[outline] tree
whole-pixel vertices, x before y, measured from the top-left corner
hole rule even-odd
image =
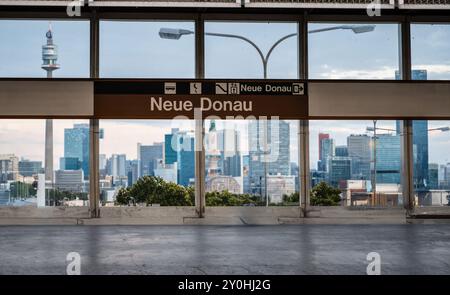
[[[135,205],[140,203],[145,205],[156,204],[163,206],[195,206],[195,192],[193,187],[185,187],[174,183],[168,182],[159,177],[151,176],[144,176],[130,187],[120,189],[116,197],[116,204],[123,205]],[[234,194],[226,191],[220,192],[207,192],[205,196],[207,206],[229,206],[260,205],[261,201],[260,197],[247,194]]]
[[[314,187],[313,187],[310,194],[311,198],[310,203],[314,206],[335,206],[339,205],[341,200],[340,195],[341,191],[340,190],[329,185],[325,182],[321,182]]]

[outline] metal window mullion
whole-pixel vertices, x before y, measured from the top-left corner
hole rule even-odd
[[[402,120],[402,140],[401,144],[402,154],[402,195],[405,209],[409,212],[414,209],[414,188],[413,184],[414,180],[414,173],[413,166],[414,168],[413,147],[413,120]],[[400,52],[400,58],[401,76],[403,80],[411,80],[412,78],[411,45],[411,33],[410,35],[411,26],[410,17],[405,17],[401,23],[400,38],[401,45]]]
[[[309,148],[309,120],[300,120],[298,125],[299,131],[298,137],[299,149],[299,186],[300,184],[299,203],[303,217],[307,217],[307,213],[310,203],[310,170],[309,163],[310,159]],[[299,71],[300,79],[308,80],[308,39],[307,18],[307,14],[305,13],[303,18],[299,21],[299,51],[298,49],[299,57]]]
[[[198,217],[203,218],[205,215],[205,206],[206,202],[205,195],[205,155],[203,146],[204,132],[204,121],[202,117],[201,119],[195,119],[195,206]],[[197,79],[203,79],[204,77],[205,60],[204,55],[204,20],[202,15],[198,13],[195,23],[195,65],[196,72],[195,74]]]
[[[90,139],[89,143],[90,165],[90,195],[89,202],[90,218],[96,218],[100,217],[100,186],[99,163],[99,143],[100,135],[99,120],[91,117],[90,122]],[[90,78],[99,78],[99,20],[94,10],[90,20]]]

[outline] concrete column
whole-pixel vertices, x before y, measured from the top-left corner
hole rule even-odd
[[[413,172],[413,165],[414,161],[413,156],[413,124],[412,120],[402,120],[401,141],[401,147],[402,155],[401,159],[402,163],[402,192],[404,205],[405,209],[409,212],[414,209],[414,195]]]
[[[45,180],[53,185],[53,120],[51,119],[46,119],[45,128]]]
[[[309,146],[309,120],[299,120],[299,137],[298,135],[299,142],[299,166],[300,196],[300,205],[303,212],[303,216],[307,218],[307,213],[310,203],[310,169]]]
[[[203,218],[205,213],[205,202],[206,204],[205,195],[205,156],[203,144],[204,140],[204,123],[203,119],[196,119],[195,122],[195,200],[196,212],[199,218]],[[200,112],[200,117],[194,116],[197,118],[201,118],[201,110],[196,109],[195,112]]]
[[[205,208],[206,204],[205,195],[205,155],[203,146],[204,140],[204,121],[200,110],[195,110],[195,118],[200,118],[195,120],[195,204],[198,217],[203,218],[205,215]],[[198,13],[195,24],[195,43],[196,77],[198,79],[203,79],[205,71],[204,70],[204,21],[202,15]]]
[[[99,173],[99,140],[100,136],[99,121],[98,119],[90,119],[90,149],[89,151],[90,155],[90,177],[89,181],[90,185],[90,192],[89,205],[90,215],[92,218],[96,218],[100,217],[100,193],[99,182],[100,178]]]

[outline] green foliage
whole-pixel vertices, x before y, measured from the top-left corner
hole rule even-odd
[[[300,193],[296,192],[289,195],[283,195],[283,206],[284,204],[295,203],[299,204],[299,194]]]
[[[311,196],[310,203],[314,206],[336,206],[340,205],[340,195],[341,191],[340,190],[329,185],[325,182],[321,182],[312,188],[310,196]]]
[[[247,194],[234,194],[227,191],[223,191],[221,192],[207,192],[205,197],[206,199],[206,206],[241,206],[245,205],[250,206],[260,205],[260,197]]]
[[[195,197],[193,187],[186,187],[169,182],[164,181],[161,177],[145,176],[141,178],[134,184],[130,187],[120,189],[116,198],[116,203],[122,205],[128,205],[140,203],[145,203],[146,205],[155,204],[159,204],[162,206],[193,206]]]
[[[88,200],[88,193],[77,192],[63,191],[56,189],[48,189],[47,191],[46,189],[46,194],[47,198],[50,203],[50,204],[58,206],[62,204],[62,201],[69,201],[78,199],[80,200],[84,200],[84,201]]]
[[[154,204],[158,204],[162,206],[194,206],[195,202],[195,193],[193,187],[186,187],[173,183],[164,181],[161,177],[144,176],[130,187],[120,189],[116,197],[116,204],[121,205],[135,205],[141,203],[148,205]],[[227,206],[260,205],[260,197],[245,194],[234,194],[227,191],[222,192],[210,192],[206,193],[206,206]]]

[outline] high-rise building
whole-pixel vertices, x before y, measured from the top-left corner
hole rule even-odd
[[[367,180],[371,179],[371,169],[370,165],[372,156],[371,147],[371,138],[367,135],[351,135],[347,137],[348,156],[352,158],[352,179]]]
[[[164,143],[155,143],[152,145],[142,145],[138,142],[138,153],[139,173],[139,177],[150,175],[148,176],[154,176],[154,169],[156,168],[158,160],[163,158],[163,153]]]
[[[171,164],[165,164],[163,160],[159,160],[156,169],[153,171],[155,172],[155,176],[160,177],[166,181],[168,182],[177,183],[178,179],[178,164],[176,161]]]
[[[113,177],[113,184],[123,184],[123,180],[127,177],[127,165],[126,155],[124,154],[114,154],[111,156],[110,163],[110,168],[111,170],[109,174]]]
[[[38,174],[43,172],[42,162],[40,161],[20,160],[18,164],[19,170],[19,174],[25,177],[30,177]]]
[[[84,177],[83,172],[80,168],[80,170],[57,170],[55,173],[55,185],[57,189],[62,191],[77,192],[84,192],[84,186],[83,181]]]
[[[428,121],[424,120],[413,120],[413,139],[414,161],[414,177],[413,182],[416,190],[421,190],[428,189],[428,185],[429,181],[428,176],[429,176],[428,157]],[[412,70],[412,80],[427,80],[427,70]],[[400,134],[402,129],[400,127],[401,121],[397,121],[397,133]],[[399,80],[401,76],[397,70],[396,75],[396,79]]]
[[[376,156],[377,184],[386,183],[392,183],[397,184],[401,183],[401,150],[400,145],[401,143],[399,135],[383,134],[378,134],[376,141]]]
[[[347,157],[348,155],[348,147],[344,145],[340,145],[342,146],[336,146],[335,149],[335,155],[338,156],[343,157]]]
[[[75,164],[77,158],[80,163],[81,168],[85,177],[88,178],[89,176],[89,124],[74,124],[73,128],[66,128],[64,131],[64,150],[65,166],[59,168],[65,170],[76,170],[80,168]]]
[[[0,154],[0,183],[5,183],[9,181],[16,181],[18,180],[19,172],[19,159],[13,154]]]
[[[82,168],[82,162],[76,157],[63,157],[61,158],[60,159],[60,170],[78,170]]]
[[[328,175],[328,181],[332,186],[337,187],[343,182],[351,178],[352,173],[351,169],[352,165],[352,157],[340,157],[334,156],[329,158],[328,159],[328,165],[329,170]]]
[[[221,155],[220,165],[221,169],[223,175],[238,177],[242,175],[241,168],[242,170],[241,164],[240,141],[240,132],[236,130],[227,128],[227,129],[217,131],[218,145]]]
[[[290,125],[285,121],[272,120],[270,121],[254,120],[249,122],[248,127],[249,153],[249,166],[250,188],[251,193],[265,195],[265,172],[269,175],[290,175]],[[267,135],[267,141],[264,140],[265,132]],[[267,125],[267,130],[264,129]]]
[[[429,189],[438,189],[439,187],[439,165],[436,163],[430,163],[428,166],[428,185]]]
[[[139,168],[138,161],[136,160],[127,160],[126,162],[126,166],[127,182],[128,180],[127,185],[130,186],[131,186],[137,181],[138,177],[137,178],[138,172],[138,166]]]
[[[319,156],[319,160],[323,159],[322,156],[322,140],[327,139],[331,138],[330,137],[330,135],[325,133],[319,133],[318,138],[318,146]]]
[[[190,133],[186,132],[180,132],[178,136],[180,136],[180,142],[179,140],[180,145],[177,153],[178,171],[178,184],[185,186],[190,186],[191,180],[195,179],[195,146],[194,135]]]
[[[179,129],[178,128],[174,128],[171,130],[171,134],[166,134],[165,136],[164,149],[164,160],[165,164],[172,164],[176,162],[177,160],[177,143],[178,139],[177,134],[179,133]]]
[[[206,176],[207,178],[222,175],[223,171],[221,165],[222,161],[222,157],[221,152],[219,149],[218,137],[218,133],[216,129],[215,120],[211,120],[209,131],[205,135],[205,160]]]
[[[328,136],[329,137],[324,137],[323,134],[322,135],[323,138],[320,140],[319,151],[319,155],[318,170],[321,171],[327,171],[329,170],[327,166],[331,157],[335,156],[335,143],[334,139],[333,139]],[[320,138],[320,133],[319,136]]]

